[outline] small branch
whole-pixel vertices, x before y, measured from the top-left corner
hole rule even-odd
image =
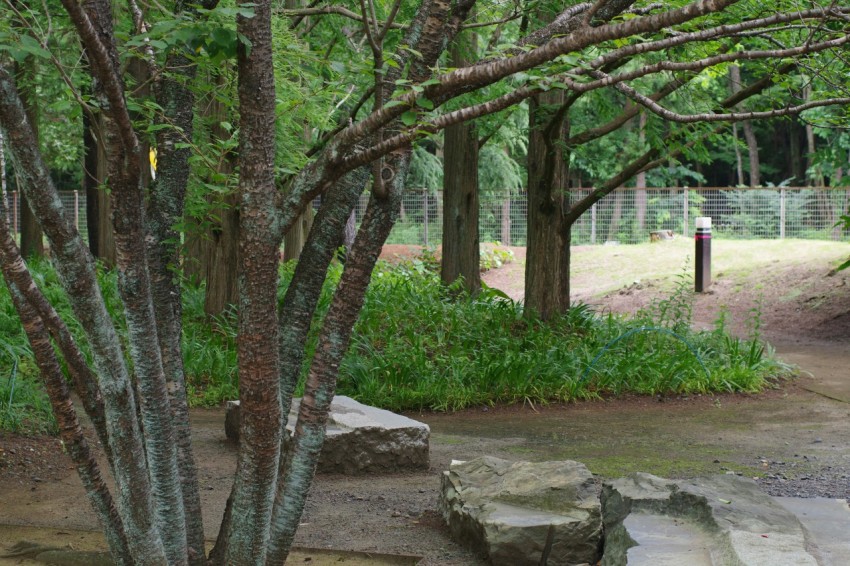
[[[359,22],[363,22],[363,16],[343,6],[335,5],[324,5],[326,6],[311,7],[296,9],[287,9],[275,11],[279,14],[293,18],[293,23],[291,27],[296,27],[303,18],[311,16],[334,15],[342,16]],[[406,29],[406,26],[398,23],[390,23],[389,27],[393,29]],[[378,21],[379,25],[387,25],[387,22],[383,22]]]
[[[834,10],[814,9],[788,13],[782,13],[767,17],[735,24],[718,26],[689,33],[682,33],[660,40],[634,44],[613,50],[588,63],[593,68],[599,68],[606,63],[610,63],[621,58],[652,52],[660,51],[688,43],[706,41],[724,37],[735,36],[741,32],[759,29],[771,25],[820,18],[827,14],[837,17],[841,14],[850,12],[850,8],[838,8]]]
[[[381,42],[382,42],[392,25],[398,13],[401,4],[401,0],[395,0],[388,17],[386,21],[381,28],[377,38]],[[374,22],[377,27],[377,19]]]
[[[836,105],[850,105],[850,97],[834,98],[808,102],[803,104],[766,111],[737,112],[718,114],[709,112],[694,114],[680,114],[667,109],[648,97],[639,93],[633,88],[620,82],[615,88],[650,111],[667,120],[679,123],[714,122],[734,122],[759,119],[765,119],[793,115],[814,108]]]
[[[570,73],[574,75],[586,74],[597,78],[599,80],[586,82],[579,82],[565,76],[561,80],[572,90],[578,92],[585,92],[608,86],[614,86],[620,83],[663,71],[679,72],[684,71],[699,71],[718,64],[746,60],[776,59],[820,52],[830,49],[844,46],[850,42],[850,34],[840,38],[811,45],[778,50],[748,51],[725,53],[693,61],[685,61],[681,62],[665,60],[616,75],[603,73],[591,69],[579,68]]]
[[[135,31],[137,35],[147,34],[149,30],[142,11],[139,7],[135,0],[127,0],[129,10],[132,15]],[[155,84],[159,78],[159,68],[155,62],[155,54],[148,38],[146,36],[142,50],[145,55],[144,59],[146,63],[148,73]]]
[[[429,99],[440,103],[455,96],[492,84],[510,75],[530,69],[553,59],[561,54],[579,50],[602,41],[617,39],[654,31],[692,20],[707,14],[722,10],[739,0],[699,0],[681,8],[655,15],[630,20],[616,24],[608,24],[593,28],[582,28],[569,36],[555,38],[542,46],[514,57],[484,62],[448,73],[439,78],[439,83],[426,88],[423,95]],[[381,108],[359,123],[340,133],[339,140],[342,146],[347,146],[377,130],[398,117],[408,109],[414,107],[415,101],[421,94],[411,91],[396,99],[403,104]]]

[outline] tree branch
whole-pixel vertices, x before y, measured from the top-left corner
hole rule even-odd
[[[652,32],[697,18],[724,9],[740,0],[698,0],[683,7],[660,14],[632,19],[621,23],[604,25],[594,28],[582,28],[567,37],[558,37],[539,47],[515,57],[482,63],[456,70],[437,79],[438,83],[426,87],[423,93],[409,92],[397,99],[398,104],[383,107],[359,123],[341,132],[337,140],[344,148],[390,122],[409,109],[414,108],[416,99],[422,96],[440,103],[450,98],[494,83],[510,75],[533,68],[553,59],[559,55],[605,41],[624,38],[637,34]]]

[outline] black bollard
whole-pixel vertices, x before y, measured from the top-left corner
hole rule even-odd
[[[695,291],[701,293],[708,289],[711,283],[711,217],[698,217],[696,221],[695,244],[695,258],[696,262],[695,277]]]

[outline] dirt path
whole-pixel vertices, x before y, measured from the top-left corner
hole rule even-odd
[[[431,468],[428,472],[374,477],[317,476],[297,538],[297,544],[307,547],[425,556],[423,564],[474,565],[482,562],[449,539],[436,512],[440,473],[454,460],[488,454],[506,458],[535,460],[565,458],[580,460],[602,478],[640,470],[673,477],[729,472],[755,477],[771,493],[788,495],[850,497],[850,300],[849,275],[829,275],[824,267],[802,264],[757,275],[763,288],[771,292],[758,294],[753,278],[718,278],[712,294],[698,297],[693,318],[700,324],[711,324],[721,303],[741,315],[761,299],[762,332],[776,344],[780,356],[804,369],[800,379],[759,396],[729,395],[658,398],[633,398],[564,405],[469,410],[461,413],[410,415],[432,426]],[[97,526],[72,467],[55,439],[26,439],[0,435],[0,553],[37,532],[59,545],[85,549],[98,546]],[[235,466],[235,446],[224,437],[222,410],[192,410],[207,537],[215,537]],[[663,295],[666,282],[645,280],[616,291],[595,292],[591,286],[575,285],[576,294],[589,299],[601,309],[632,311]],[[486,275],[487,282],[513,295],[521,291],[522,254],[516,263]],[[734,322],[734,330],[746,333],[746,323]],[[21,527],[41,527],[31,532]]]

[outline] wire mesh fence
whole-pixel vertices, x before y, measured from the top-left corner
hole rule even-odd
[[[625,244],[648,242],[651,233],[669,230],[678,235],[693,236],[696,217],[707,216],[712,218],[714,238],[769,239],[794,238],[850,241],[850,232],[836,225],[840,216],[850,210],[850,188],[785,187],[781,188],[684,188],[618,189],[598,202],[577,221],[572,230],[572,245],[602,244],[609,241]],[[435,246],[441,242],[443,216],[442,191],[419,190],[405,192],[400,217],[387,243]],[[527,199],[524,193],[514,194],[507,192],[480,194],[479,230],[481,242],[498,241],[505,245],[525,246],[527,237]],[[85,238],[87,231],[85,194],[78,191],[61,191],[60,196],[66,211]],[[8,195],[13,213],[12,224],[17,233],[20,228],[20,196],[14,191]],[[356,208],[357,222],[361,220],[368,203],[368,194],[363,194]],[[571,202],[577,202],[591,193],[589,188],[571,190]]]
[[[65,211],[83,237],[87,237],[87,229],[86,196],[84,192],[76,191],[59,191],[59,195]],[[11,191],[8,195],[9,206],[11,210],[10,219],[14,233],[20,233],[21,225],[21,199],[23,198],[18,191]]]
[[[850,206],[850,188],[785,187],[781,188],[682,188],[618,189],[598,202],[577,221],[572,230],[572,245],[602,244],[609,241],[627,244],[648,242],[653,232],[671,231],[676,234],[690,236],[694,234],[695,218],[705,216],[712,217],[714,238],[769,239],[792,238],[838,240],[850,241],[850,233],[835,224]],[[400,217],[387,243],[432,246],[440,244],[442,234],[442,191],[414,190],[405,194]],[[498,241],[505,245],[524,246],[527,238],[527,199],[524,193],[484,194],[480,196],[480,241]],[[571,202],[575,203],[589,195],[592,188],[571,190]],[[365,210],[368,199],[364,195],[357,207],[358,222]]]

